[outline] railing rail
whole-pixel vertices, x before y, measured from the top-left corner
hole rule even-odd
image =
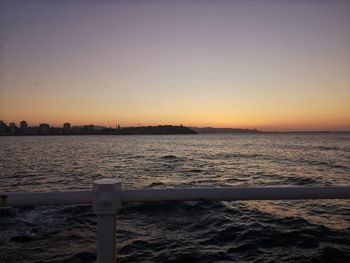
[[[278,186],[272,187],[221,187],[199,188],[179,188],[122,190],[121,195],[121,202],[125,203],[140,202],[183,201],[215,201],[258,200],[286,200],[309,199],[346,199],[350,198],[350,187],[346,186],[306,186],[302,187]],[[91,204],[93,197],[93,191],[67,191],[65,192],[7,192],[0,193],[0,207],[8,206],[12,207],[29,206],[54,205]]]
[[[120,181],[115,180],[96,180],[94,184],[92,191],[49,192],[34,192],[0,193],[0,207],[17,207],[24,206],[57,205],[92,204],[94,212],[97,216],[97,262],[104,263],[115,262],[115,237],[116,213],[121,207],[122,203],[139,202],[186,201],[225,201],[248,200],[285,200],[308,199],[350,199],[350,186],[309,186],[297,187],[293,186],[259,187],[228,187],[206,188],[179,188],[132,190],[122,190]]]

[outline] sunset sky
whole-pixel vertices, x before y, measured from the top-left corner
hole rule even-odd
[[[59,126],[68,120],[72,125],[91,124],[113,126],[173,124],[178,125],[253,128],[269,130],[350,130],[350,1],[227,1],[143,1],[139,0],[119,1],[2,1],[0,3],[0,120],[17,123],[23,119],[32,125],[44,122]]]

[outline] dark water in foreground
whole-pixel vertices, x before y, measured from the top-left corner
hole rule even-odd
[[[0,191],[37,191],[89,189],[93,180],[104,178],[119,178],[123,183],[124,188],[136,188],[194,186],[310,185],[350,185],[350,134],[234,134],[228,135],[142,136],[0,137]],[[117,238],[118,262],[338,262],[350,262],[350,200],[315,200],[311,201],[190,202],[126,205],[118,215]],[[75,206],[51,207],[0,209],[0,262],[95,262],[96,219],[90,206]]]

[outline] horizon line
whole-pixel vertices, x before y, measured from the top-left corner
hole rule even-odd
[[[98,127],[109,128],[116,129],[118,125],[122,128],[139,127],[156,126],[182,126],[190,128],[199,129],[203,129],[207,128],[214,129],[221,129],[244,130],[256,130],[257,132],[272,133],[320,133],[343,132],[350,132],[350,130],[346,129],[342,130],[343,129],[303,129],[305,128],[297,129],[292,129],[288,130],[278,129],[250,128],[244,127],[230,127],[224,126],[226,127],[204,126],[187,125],[179,124],[140,124],[133,124],[125,126],[121,126],[117,122],[115,127],[89,123],[90,124],[82,124],[72,125],[68,122],[63,122],[61,126],[54,124],[52,125],[46,122],[39,123],[35,125],[31,124],[30,125],[24,120],[18,122],[19,125],[23,121],[27,123],[28,127],[38,127],[42,124],[47,124],[53,128],[59,128],[65,124],[65,123],[69,123],[72,127],[86,126],[90,126],[90,125]],[[16,124],[16,122],[8,122],[8,125],[12,123]],[[0,120],[0,122],[4,122],[6,125],[6,122]]]

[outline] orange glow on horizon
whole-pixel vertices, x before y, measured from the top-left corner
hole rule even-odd
[[[277,119],[271,120],[267,118],[254,121],[254,119],[233,119],[226,119],[228,118],[221,119],[212,117],[208,118],[198,118],[194,120],[187,119],[182,121],[179,118],[159,120],[148,118],[132,118],[128,120],[124,118],[115,118],[114,120],[91,118],[58,118],[55,120],[43,117],[39,118],[20,118],[16,116],[4,118],[0,115],[0,119],[7,123],[14,122],[18,125],[20,121],[24,120],[27,121],[29,126],[37,126],[41,123],[47,123],[51,126],[56,127],[61,127],[63,123],[68,122],[75,126],[88,125],[92,124],[98,126],[111,127],[113,128],[119,125],[123,127],[132,126],[145,126],[168,125],[182,125],[190,127],[204,127],[227,128],[241,128],[256,129],[264,131],[318,131],[322,130],[333,131],[350,131],[350,120],[346,115],[342,118],[327,119],[323,118],[315,118],[292,119],[281,121]]]
[[[1,26],[0,71],[0,120],[18,123],[24,119],[31,125],[45,123],[60,127],[65,121],[75,125],[85,125],[90,124],[115,127],[116,123],[122,126],[161,125],[166,124],[205,127],[255,128],[266,131],[309,130],[350,130],[350,55],[349,48],[350,2],[344,1],[311,3],[300,1],[289,3],[282,1],[253,1],[243,5],[238,1],[205,1],[201,3],[190,1],[180,4],[175,1],[138,1],[134,4],[127,1],[113,1],[102,4],[82,4],[62,1],[54,5],[41,1],[37,2],[5,1],[2,6]]]

